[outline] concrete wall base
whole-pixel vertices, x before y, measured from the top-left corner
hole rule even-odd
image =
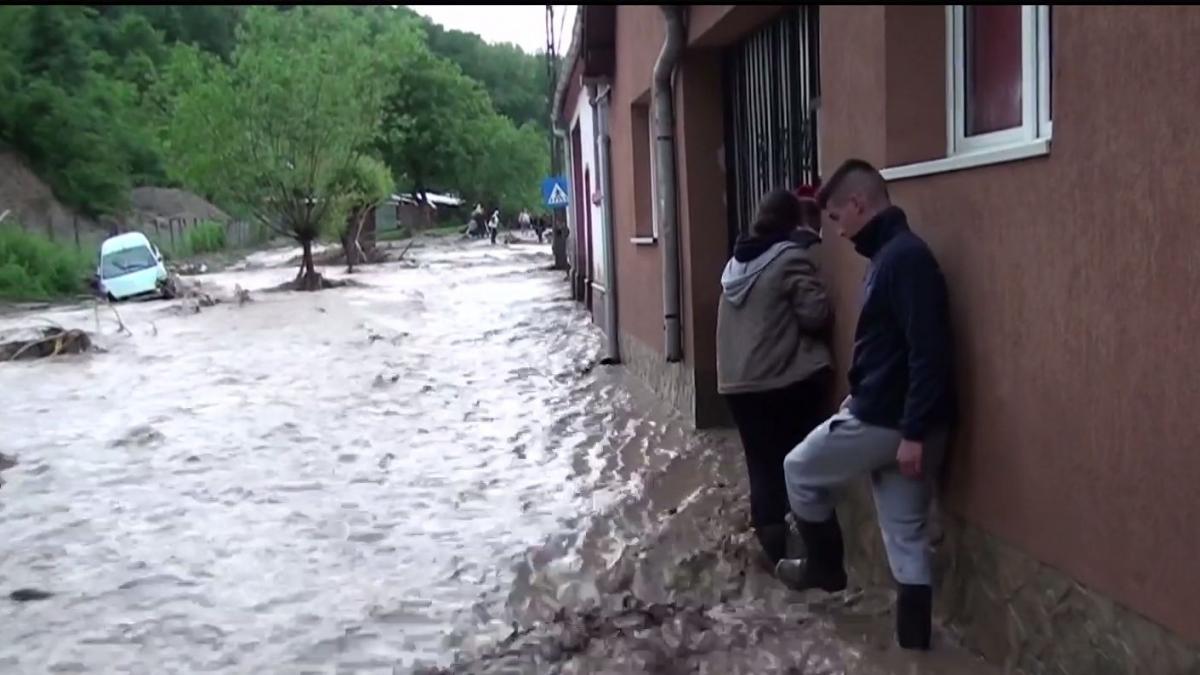
[[[1034,675],[1097,675],[1141,673],[1148,675],[1200,675],[1200,649],[1153,622],[1078,583],[1060,571],[1034,559],[955,516],[936,510],[931,528],[936,545],[937,618],[968,647],[1009,671]],[[863,586],[892,585],[868,482],[864,479],[849,488],[838,511],[847,539],[848,564],[853,582]]]
[[[608,327],[608,323],[606,297],[606,290],[602,287],[594,284],[591,286],[592,292],[592,315],[593,323],[603,332],[607,333]]]
[[[654,393],[683,415],[690,424],[695,424],[695,382],[692,370],[683,363],[668,363],[663,354],[646,345],[639,340],[622,332],[619,336],[619,341],[623,365],[633,374],[643,381]]]

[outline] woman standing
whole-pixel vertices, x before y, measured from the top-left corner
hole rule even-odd
[[[784,517],[790,511],[783,470],[783,458],[825,418],[832,365],[826,335],[831,313],[824,283],[820,280],[815,247],[820,241],[820,211],[808,188],[801,188],[802,198],[786,190],[774,190],[762,199],[748,234],[740,237],[721,277],[723,292],[718,311],[717,345],[718,389],[726,398],[743,442],[749,476],[752,525],[771,567],[786,554],[787,528]]]

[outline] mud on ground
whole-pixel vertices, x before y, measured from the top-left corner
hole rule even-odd
[[[933,654],[916,654],[900,651],[892,642],[893,595],[885,589],[850,588],[843,593],[791,592],[773,579],[760,561],[749,521],[743,483],[718,484],[689,496],[680,509],[669,508],[661,525],[639,544],[626,550],[596,576],[595,595],[582,600],[578,594],[561,605],[546,597],[543,604],[518,598],[520,583],[514,594],[517,615],[527,617],[527,624],[514,622],[512,632],[499,642],[470,654],[461,652],[453,666],[416,670],[422,675],[443,675],[535,673],[570,675],[590,673],[723,674],[786,673],[790,675],[943,675],[994,672],[989,667],[957,647],[949,636],[939,633]],[[549,588],[554,582],[550,573],[528,586]]]

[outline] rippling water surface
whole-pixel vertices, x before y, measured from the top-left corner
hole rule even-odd
[[[111,315],[76,309],[42,314],[66,326],[97,330],[106,353],[0,366],[0,452],[19,457],[0,493],[0,596],[23,587],[53,592],[41,602],[0,602],[0,672],[257,673],[405,673],[417,662],[447,664],[454,653],[496,643],[511,632],[510,620],[545,617],[564,604],[587,602],[607,592],[602,576],[636,587],[629,554],[640,535],[712,484],[741,479],[740,450],[716,438],[694,433],[618,371],[595,366],[601,340],[587,316],[571,302],[561,273],[548,271],[547,248],[435,245],[417,252],[418,266],[375,265],[354,276],[367,286],[310,294],[256,292],[245,307],[225,304],[182,315],[163,302],[128,305],[119,310],[132,335],[118,335]],[[260,290],[288,278],[288,269],[258,269],[210,275],[211,284]],[[0,328],[30,324],[31,316],[9,316]]]
[[[429,251],[415,270],[384,265],[356,276],[370,287],[313,294],[256,294],[252,304],[210,308],[195,316],[169,316],[159,302],[121,308],[133,337],[115,336],[111,317],[101,316],[105,354],[0,367],[2,449],[20,460],[0,495],[4,543],[0,555],[0,589],[43,588],[57,594],[46,602],[0,606],[0,670],[127,670],[131,672],[270,671],[284,664],[336,665],[367,670],[444,654],[450,625],[504,623],[490,618],[525,550],[636,485],[614,480],[606,445],[596,441],[622,391],[590,372],[600,342],[543,254],[490,248]],[[217,275],[214,281],[253,289],[277,283],[289,273],[278,269]],[[55,320],[94,330],[96,318],[90,311],[54,314]]]

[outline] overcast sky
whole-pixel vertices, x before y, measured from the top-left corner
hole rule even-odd
[[[510,42],[517,45],[529,53],[546,50],[546,5],[408,5],[413,9],[448,28],[477,34],[490,43]],[[568,47],[576,9],[576,5],[554,5],[555,30],[559,54],[565,53]]]

